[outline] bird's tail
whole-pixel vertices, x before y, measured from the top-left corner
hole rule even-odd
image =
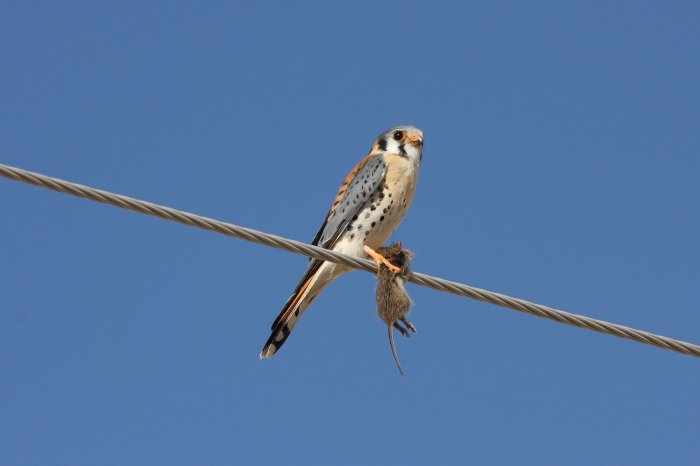
[[[260,358],[271,358],[281,347],[287,339],[298,320],[314,299],[327,284],[329,281],[319,279],[324,270],[323,261],[317,261],[322,264],[310,264],[309,268],[293,293],[272,325],[272,332],[264,346],[260,354]]]

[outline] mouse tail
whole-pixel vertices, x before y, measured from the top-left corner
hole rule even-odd
[[[395,361],[399,371],[403,377],[404,373],[400,364],[398,356],[395,347],[393,335],[393,328],[391,324],[387,324],[388,332],[389,341],[393,357]]]

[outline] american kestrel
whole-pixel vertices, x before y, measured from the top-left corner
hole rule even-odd
[[[354,167],[344,180],[323,223],[311,244],[356,257],[369,258],[363,246],[376,249],[383,244],[403,218],[413,198],[422,155],[423,137],[421,130],[411,126],[400,126],[384,131],[375,141],[369,154]],[[262,349],[260,358],[271,358],[284,343],[300,317],[322,290],[333,280],[345,272],[350,271],[351,267],[311,258],[309,264],[299,283],[272,325],[272,333]]]

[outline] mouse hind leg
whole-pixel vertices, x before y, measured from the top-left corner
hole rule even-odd
[[[393,327],[397,329],[402,335],[406,337],[410,337],[410,332],[409,334],[408,330],[401,326],[398,322],[394,322],[393,325]]]
[[[414,325],[409,322],[405,317],[402,317],[400,320],[405,324],[407,328],[411,330],[413,333],[417,333],[417,330]]]

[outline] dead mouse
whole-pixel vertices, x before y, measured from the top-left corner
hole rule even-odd
[[[373,258],[378,265],[378,278],[375,293],[377,304],[377,311],[380,319],[387,324],[389,340],[393,356],[401,375],[404,374],[395,349],[392,327],[397,329],[406,337],[410,336],[409,329],[416,334],[416,329],[406,318],[411,306],[412,302],[405,289],[405,281],[409,273],[409,264],[413,254],[410,250],[404,249],[401,243],[397,242],[385,247],[380,247],[376,252],[367,246],[363,247],[368,255]],[[408,328],[400,326],[399,320]]]

